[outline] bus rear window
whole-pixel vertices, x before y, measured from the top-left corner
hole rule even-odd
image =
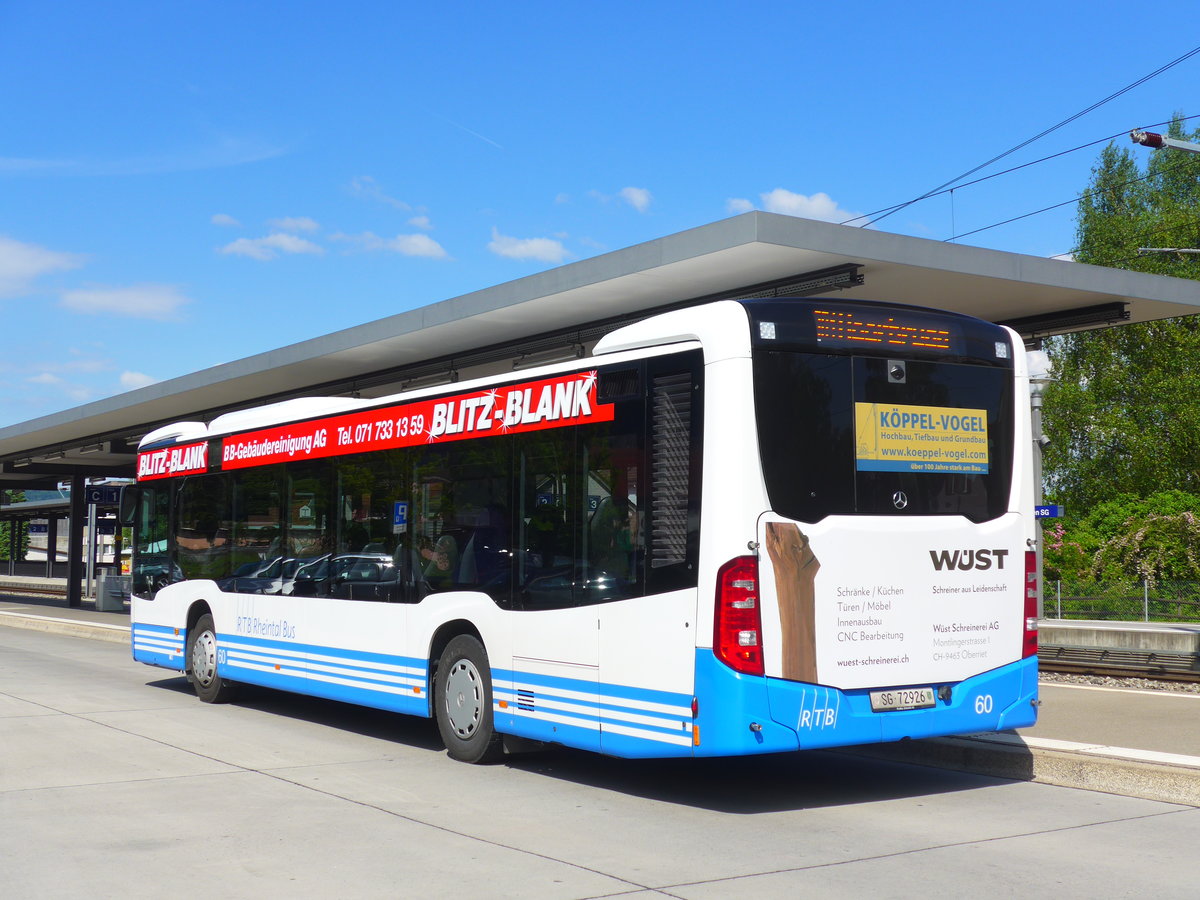
[[[830,515],[961,515],[979,523],[999,516],[1007,510],[1012,470],[1013,406],[1011,371],[994,366],[797,352],[756,350],[754,355],[755,397],[760,452],[769,497],[775,513],[811,523]]]

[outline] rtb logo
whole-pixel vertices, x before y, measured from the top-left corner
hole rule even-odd
[[[967,549],[963,550],[928,550],[934,567],[936,571],[953,570],[989,570],[995,565],[996,570],[1003,570],[1009,549]]]

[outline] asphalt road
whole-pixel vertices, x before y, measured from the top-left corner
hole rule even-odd
[[[236,705],[199,704],[182,678],[133,663],[122,645],[0,626],[0,892],[6,897],[158,897],[180,893],[211,898],[404,897],[633,898],[1007,896],[1040,897],[1195,896],[1200,877],[1200,809],[1027,782],[1013,782],[834,753],[707,761],[621,761],[565,750],[513,757],[496,766],[470,767],[447,759],[432,723],[262,690],[248,690]]]

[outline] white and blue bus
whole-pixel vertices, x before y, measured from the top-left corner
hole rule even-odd
[[[1036,580],[1027,376],[1021,339],[1009,329],[961,315],[883,303],[772,299],[716,302],[655,315],[611,330],[581,359],[376,399],[301,399],[160,428],[140,442],[138,483],[125,507],[135,526],[133,659],[185,673],[202,701],[223,701],[241,684],[259,685],[434,718],[451,756],[475,763],[535,740],[628,757],[739,755],[1006,729],[1033,724],[1037,705]]]

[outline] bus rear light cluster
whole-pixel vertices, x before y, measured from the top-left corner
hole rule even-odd
[[[714,633],[714,651],[718,659],[738,672],[755,675],[764,674],[761,640],[762,629],[758,587],[757,559],[751,555],[732,559],[720,568],[717,579]]]
[[[1023,658],[1036,656],[1038,651],[1038,590],[1039,574],[1037,568],[1037,553],[1032,551],[1027,551],[1025,555],[1024,615]]]

